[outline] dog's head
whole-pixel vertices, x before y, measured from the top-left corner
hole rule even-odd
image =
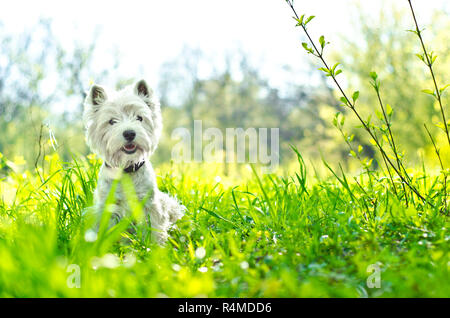
[[[104,87],[94,84],[90,89],[84,103],[83,121],[86,129],[86,137],[88,146],[101,158],[113,167],[123,168],[143,160],[152,154],[156,148],[162,129],[162,122],[159,102],[154,98],[153,93],[144,80],[140,80],[120,91],[107,91]]]

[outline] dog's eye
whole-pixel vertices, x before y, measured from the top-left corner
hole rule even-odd
[[[137,120],[142,122],[143,120],[144,119],[140,116],[137,116]]]
[[[117,122],[113,119],[111,119],[110,121],[109,119],[109,124],[112,125],[113,125]]]

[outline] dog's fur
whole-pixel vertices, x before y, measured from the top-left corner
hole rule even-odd
[[[86,129],[86,139],[88,145],[104,162],[100,170],[98,184],[94,195],[95,211],[103,211],[105,202],[114,179],[118,178],[126,168],[131,167],[132,171],[128,173],[132,179],[137,196],[141,200],[148,198],[144,207],[145,215],[149,215],[152,228],[157,229],[151,233],[158,243],[163,244],[167,239],[167,231],[174,222],[184,215],[184,206],[180,205],[177,200],[158,190],[155,175],[151,164],[147,159],[156,149],[162,131],[162,121],[159,103],[145,81],[141,80],[120,91],[107,91],[104,87],[94,84],[90,89],[84,103],[83,121]],[[115,194],[116,204],[113,208],[115,218],[121,218],[130,212],[123,191],[119,186]],[[127,141],[124,132],[133,131],[136,137],[131,141]],[[135,171],[136,164],[146,162]]]

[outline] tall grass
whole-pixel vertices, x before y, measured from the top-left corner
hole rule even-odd
[[[221,166],[194,165],[166,166],[158,169],[160,188],[177,196],[187,206],[187,213],[172,232],[166,247],[155,246],[144,232],[128,232],[128,220],[95,234],[89,212],[99,164],[95,158],[74,160],[69,163],[61,163],[57,155],[47,156],[48,167],[41,173],[44,183],[36,173],[21,171],[6,159],[2,171],[8,170],[0,182],[0,297],[193,297],[197,296],[222,297],[306,297],[449,296],[447,225],[438,208],[424,205],[407,207],[389,190],[387,178],[380,172],[372,172],[371,178],[361,176],[355,181],[345,175],[332,170],[336,177],[321,179],[310,172],[295,147],[298,159],[296,172],[284,175],[266,175],[259,173],[257,167],[239,169],[234,176],[220,176]],[[435,194],[439,179],[417,171],[412,185],[431,199]],[[366,283],[370,264],[382,264],[381,288],[369,289]],[[74,276],[79,268],[80,288],[76,288]]]

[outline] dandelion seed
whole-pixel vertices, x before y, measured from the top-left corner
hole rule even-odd
[[[217,272],[221,270],[221,268],[223,265],[224,264],[220,262],[220,260],[215,259],[214,261],[213,259],[214,266],[213,264],[213,268],[212,266],[213,271]]]
[[[249,266],[248,262],[244,261],[240,263],[240,267],[244,270],[246,270],[250,267]]]
[[[208,270],[208,268],[204,266],[205,267],[200,267],[198,270],[203,273],[207,272]]]
[[[123,263],[122,261],[123,266],[129,268],[134,266],[136,262],[136,256],[134,254],[130,253],[126,254],[124,257]]]
[[[172,267],[173,270],[177,272],[181,270],[181,266],[177,264],[173,264]]]
[[[200,247],[196,249],[195,253],[195,257],[199,259],[201,259],[205,257],[206,253],[206,251],[204,247]]]
[[[101,262],[103,267],[113,269],[111,268],[115,268],[119,266],[120,262],[119,258],[116,255],[108,253],[103,256]]]
[[[87,230],[84,236],[85,241],[89,242],[93,242],[97,240],[97,234],[94,230],[90,229],[88,230]]]
[[[220,176],[216,176],[214,179],[215,182],[218,183],[221,181],[221,177]]]

